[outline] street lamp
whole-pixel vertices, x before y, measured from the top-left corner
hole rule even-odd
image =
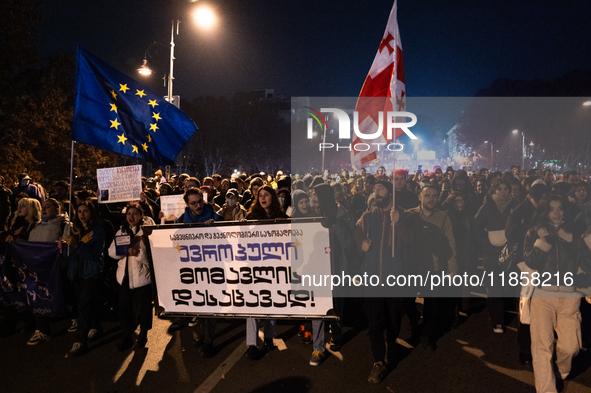
[[[492,170],[493,164],[493,145],[491,142],[490,144],[491,151],[490,156],[490,170]],[[486,144],[490,142],[486,141],[484,143]]]
[[[522,164],[521,168],[522,170],[526,168],[524,166],[525,154],[525,141],[524,132],[521,132],[522,138]],[[518,134],[519,131],[516,129],[511,132],[514,134]]]
[[[174,78],[173,74],[174,62],[175,59],[174,54],[175,42],[174,44],[175,28],[176,24],[176,35],[179,35],[179,30],[180,20],[176,20],[172,20],[170,48],[170,66],[168,76],[168,93],[166,98],[169,103],[174,103],[178,108],[178,104],[173,102],[174,101],[173,94],[173,82]],[[197,24],[202,27],[207,28],[211,27],[216,21],[215,15],[212,10],[204,6],[197,9],[194,14],[194,18]],[[142,75],[149,75],[153,72],[147,65],[147,52],[146,54],[141,67],[136,70]]]

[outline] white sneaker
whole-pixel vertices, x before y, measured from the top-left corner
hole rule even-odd
[[[71,325],[68,329],[68,332],[73,333],[75,333],[76,332],[78,327],[77,320],[78,319],[72,319],[71,321]]]
[[[88,335],[88,339],[92,341],[97,339],[100,337],[101,333],[98,329],[90,329]]]
[[[194,327],[198,325],[199,324],[198,317],[193,317],[189,323],[188,324],[189,327]]]
[[[505,331],[502,325],[501,324],[497,324],[493,329],[494,333],[499,334],[503,334]]]
[[[51,339],[51,337],[50,336],[43,333],[38,330],[36,330],[30,339],[27,343],[27,345],[31,345],[31,346],[39,344],[47,341]]]

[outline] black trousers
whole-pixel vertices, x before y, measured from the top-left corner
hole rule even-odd
[[[384,361],[386,356],[386,347],[384,339],[384,330],[388,328],[388,334],[387,341],[391,344],[395,343],[397,337],[400,331],[403,308],[403,298],[365,298],[365,307],[368,320],[369,335],[372,353],[375,362]]]
[[[152,328],[152,291],[151,284],[133,289],[129,289],[129,281],[127,275],[119,288],[119,313],[121,326],[124,336],[131,335],[135,328],[135,318],[136,312],[141,331],[146,332]],[[137,304],[134,308],[134,300]]]
[[[78,318],[77,341],[86,345],[88,340],[88,334],[91,329],[101,330],[100,323],[98,319],[98,296],[101,280],[96,278],[88,279],[74,282],[74,287],[78,300]]]

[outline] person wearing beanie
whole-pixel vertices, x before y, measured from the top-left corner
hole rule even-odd
[[[293,213],[291,218],[300,218],[311,217],[315,216],[311,212],[309,198],[307,193],[301,189],[297,189],[292,193],[292,197]]]

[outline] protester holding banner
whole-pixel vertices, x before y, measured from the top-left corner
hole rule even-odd
[[[199,223],[210,224],[221,219],[220,215],[216,214],[212,205],[205,203],[203,192],[199,189],[195,188],[189,188],[184,195],[184,199],[187,206],[185,209],[185,213],[176,220],[176,223],[185,223],[183,224]]]
[[[251,220],[283,219],[287,217],[282,210],[275,190],[269,185],[263,185],[257,189],[254,202],[252,204],[246,219]],[[246,345],[249,347],[246,353],[246,357],[251,360],[258,360],[262,354],[257,345],[259,319],[249,318],[246,323]],[[273,340],[275,332],[276,319],[265,319],[264,338],[264,345],[266,352],[271,351],[274,347]]]
[[[43,204],[41,211],[41,222],[30,232],[29,241],[34,242],[56,243],[60,238],[65,238],[67,233],[69,233],[69,222],[67,214],[61,214],[61,207],[58,201],[53,198],[48,198]],[[44,342],[50,340],[50,318],[46,316],[35,314],[35,322],[36,330],[26,345],[36,345]]]
[[[222,207],[217,213],[219,215],[223,218],[224,221],[238,221],[246,217],[247,212],[245,208],[239,203],[239,195],[236,189],[233,188],[228,190],[225,194],[225,202]]]
[[[117,350],[121,352],[132,347],[133,343],[132,336],[134,329],[134,315],[138,315],[140,327],[140,332],[135,343],[137,348],[145,347],[147,340],[147,333],[152,327],[152,302],[151,279],[145,238],[141,226],[145,225],[154,225],[153,221],[144,215],[142,207],[136,203],[129,203],[126,208],[126,221],[117,232],[114,241],[110,244],[109,255],[113,258],[118,260],[117,280],[120,285],[119,292],[119,314],[123,336],[117,345]],[[134,309],[134,299],[137,299],[137,309]]]
[[[209,225],[215,221],[221,221],[222,217],[214,211],[213,206],[205,202],[203,192],[199,188],[192,187],[187,190],[183,197],[187,206],[184,214],[179,217],[175,222],[185,224],[198,223]],[[190,326],[201,325],[201,332],[204,340],[198,340],[203,343],[203,347],[201,351],[202,356],[206,358],[213,356],[213,335],[215,331],[215,326],[216,320],[205,318],[200,320],[196,317],[189,322],[187,318],[180,317],[174,320],[170,330],[175,330],[189,323]]]
[[[86,200],[79,203],[73,223],[72,235],[68,237],[67,242],[70,252],[69,256],[68,277],[73,283],[78,301],[77,339],[67,356],[81,356],[87,351],[87,343],[91,329],[95,338],[102,330],[97,317],[97,296],[102,281],[101,277],[104,267],[103,252],[105,233],[95,209],[94,204],[90,201]]]

